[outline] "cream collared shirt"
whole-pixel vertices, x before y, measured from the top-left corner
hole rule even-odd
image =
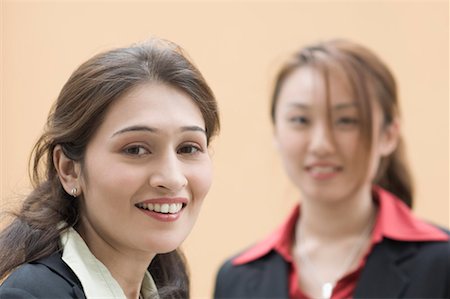
[[[60,240],[63,251],[62,259],[72,270],[76,275],[80,281],[87,299],[107,298],[116,299],[127,299],[122,289],[119,284],[114,278],[104,264],[93,255],[84,241],[81,237],[73,228],[70,228],[61,235]],[[156,286],[149,272],[146,271],[142,284],[140,293],[143,298],[148,299],[159,299]]]

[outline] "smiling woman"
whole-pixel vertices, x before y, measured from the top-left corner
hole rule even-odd
[[[80,66],[72,75],[63,88],[49,116],[46,129],[34,148],[31,169],[35,190],[27,197],[12,223],[0,233],[0,279],[6,279],[0,287],[0,298],[30,298],[189,298],[189,280],[181,252],[177,249],[192,229],[211,183],[211,163],[208,148],[211,139],[219,129],[218,111],[213,94],[200,73],[184,55],[179,47],[169,42],[155,39],[132,47],[112,50],[95,56]],[[46,170],[41,174],[41,167]]]
[[[437,227],[415,217],[410,209],[413,202],[413,188],[404,158],[400,132],[399,109],[395,79],[384,63],[371,50],[348,40],[334,39],[304,47],[287,60],[277,76],[271,104],[271,113],[274,129],[274,138],[287,174],[301,196],[301,203],[297,204],[284,223],[268,237],[225,263],[217,274],[215,298],[428,298],[449,298],[448,276],[450,272],[449,257],[450,246],[448,230]]]

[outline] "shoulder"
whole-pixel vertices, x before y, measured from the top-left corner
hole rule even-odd
[[[239,264],[234,263],[234,257],[224,262],[217,273],[214,294],[214,298],[257,298],[263,296],[267,298],[279,298],[284,297],[284,293],[287,288],[287,273],[288,265],[280,255],[274,251],[270,251],[269,253],[247,263]]]
[[[450,274],[450,240],[430,241],[411,241],[393,240],[385,237],[382,242],[376,245],[369,257],[367,266],[371,269],[378,266],[374,264],[385,264],[389,261],[394,265],[406,273],[411,273],[412,277],[420,277],[426,280],[426,277],[448,277]],[[448,233],[447,229],[442,231]],[[386,271],[385,267],[382,271]]]
[[[381,242],[375,245],[367,260],[358,282],[357,288],[355,291],[355,298],[449,298],[448,280],[450,276],[450,244],[448,240],[432,241],[406,241],[384,238]]]
[[[450,240],[440,240],[418,241],[410,241],[394,240],[386,237],[381,243],[376,246],[386,250],[393,256],[401,257],[403,260],[408,256],[408,260],[414,261],[415,266],[416,265],[430,266],[434,264],[440,264],[440,266],[450,269],[450,261],[449,257],[450,253]],[[447,229],[436,227],[448,236],[450,233]]]
[[[30,263],[24,264],[20,266],[10,274],[0,287],[0,298],[84,298],[81,285],[76,277],[70,269],[62,260],[59,254],[54,254],[50,256]]]
[[[431,262],[441,264],[441,266],[445,266],[448,272],[450,273],[450,239],[444,241],[437,241],[419,242],[418,245],[419,256],[423,257],[424,262],[428,263]],[[441,231],[450,236],[450,231],[444,228],[438,227]]]
[[[238,258],[242,257],[242,253],[241,253],[230,258],[225,261],[220,268],[219,273],[225,275],[229,273],[234,274],[244,274],[253,271],[259,271],[263,270],[267,267],[273,267],[276,265],[282,265],[286,264],[286,263],[279,253],[278,254],[275,250],[271,250],[264,254],[252,259],[245,262],[241,262]],[[248,251],[247,249],[244,253]]]
[[[445,235],[448,239],[442,239],[418,241],[409,241],[393,240],[387,239],[383,242],[385,245],[390,247],[394,250],[399,250],[404,253],[405,248],[414,248],[416,254],[421,255],[431,255],[430,258],[445,258],[447,261],[448,259],[450,247],[450,238],[447,237],[450,236],[450,232],[448,229],[440,227],[426,223],[429,225],[438,230]]]

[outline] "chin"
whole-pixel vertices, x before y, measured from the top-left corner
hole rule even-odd
[[[157,254],[163,254],[171,252],[177,249],[181,244],[176,245],[178,246],[173,245],[175,246],[171,246],[161,247],[157,248],[156,253]]]
[[[157,254],[161,254],[168,253],[175,250],[176,249],[181,245],[185,238],[177,236],[170,236],[166,238],[161,238],[157,240],[153,239],[147,248],[152,248],[152,251]]]

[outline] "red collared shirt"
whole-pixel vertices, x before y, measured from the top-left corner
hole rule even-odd
[[[450,237],[438,229],[416,218],[405,204],[389,192],[378,187],[374,187],[375,196],[379,207],[377,216],[371,239],[371,244],[368,251],[361,260],[358,267],[353,271],[340,278],[333,290],[331,299],[352,298],[359,276],[374,245],[382,241],[383,237],[406,242],[447,241]],[[289,281],[289,294],[290,298],[308,299],[309,297],[303,293],[298,284],[298,270],[293,260],[291,251],[295,226],[300,214],[300,206],[297,205],[288,218],[279,228],[260,243],[250,249],[234,259],[232,264],[237,265],[244,264],[258,259],[273,250],[277,251],[290,266]]]

